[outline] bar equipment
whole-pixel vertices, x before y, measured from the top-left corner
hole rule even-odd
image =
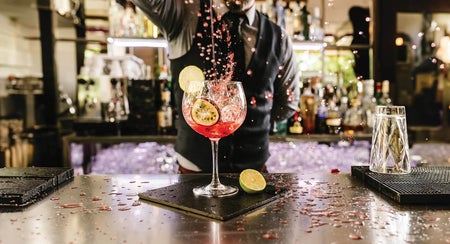
[[[406,174],[411,172],[411,165],[410,161],[406,117],[405,106],[377,106],[375,110],[375,117],[370,158],[370,170],[374,172],[396,174]]]

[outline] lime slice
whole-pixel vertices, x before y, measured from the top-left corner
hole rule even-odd
[[[211,126],[217,123],[220,117],[219,112],[215,105],[207,100],[202,98],[200,98],[196,100],[192,106],[191,111],[191,116],[195,123],[205,126]]]
[[[264,190],[266,186],[266,182],[264,177],[259,171],[252,169],[244,169],[240,174],[239,179],[239,183],[242,189],[246,192],[251,194],[260,192]]]
[[[205,79],[203,72],[199,67],[193,65],[189,65],[182,69],[180,73],[179,74],[179,79],[178,79],[180,87],[184,92],[188,92],[191,93],[199,91],[203,88],[204,83]]]

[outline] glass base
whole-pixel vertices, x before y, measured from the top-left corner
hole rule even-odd
[[[238,188],[234,186],[228,186],[221,184],[214,186],[211,184],[207,184],[209,185],[196,187],[192,190],[196,196],[215,197],[227,197],[232,196],[238,193]]]

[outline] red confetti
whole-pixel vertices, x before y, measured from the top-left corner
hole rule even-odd
[[[337,174],[340,173],[340,170],[336,168],[332,168],[334,169],[331,169],[331,173],[333,174]]]

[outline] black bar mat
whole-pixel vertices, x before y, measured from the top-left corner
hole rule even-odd
[[[211,218],[224,221],[253,210],[263,205],[282,197],[290,191],[284,188],[277,188],[268,184],[263,192],[255,194],[249,194],[244,192],[239,186],[238,179],[227,177],[221,177],[220,180],[223,184],[232,185],[239,187],[239,192],[234,196],[219,198],[211,198],[200,196],[194,196],[192,189],[197,186],[208,184],[211,180],[210,175],[192,180],[180,182],[176,184],[160,188],[147,191],[139,194],[139,198],[164,205],[193,214]]]
[[[351,175],[363,181],[366,185],[379,192],[391,199],[401,204],[450,204],[450,167],[413,167],[410,174],[395,175],[389,174],[383,174],[370,171],[368,166],[351,166]]]
[[[73,169],[69,168],[47,167],[29,167],[27,168],[0,168],[0,206],[3,210],[9,208],[24,207],[38,200],[62,184],[72,179],[73,179]]]

